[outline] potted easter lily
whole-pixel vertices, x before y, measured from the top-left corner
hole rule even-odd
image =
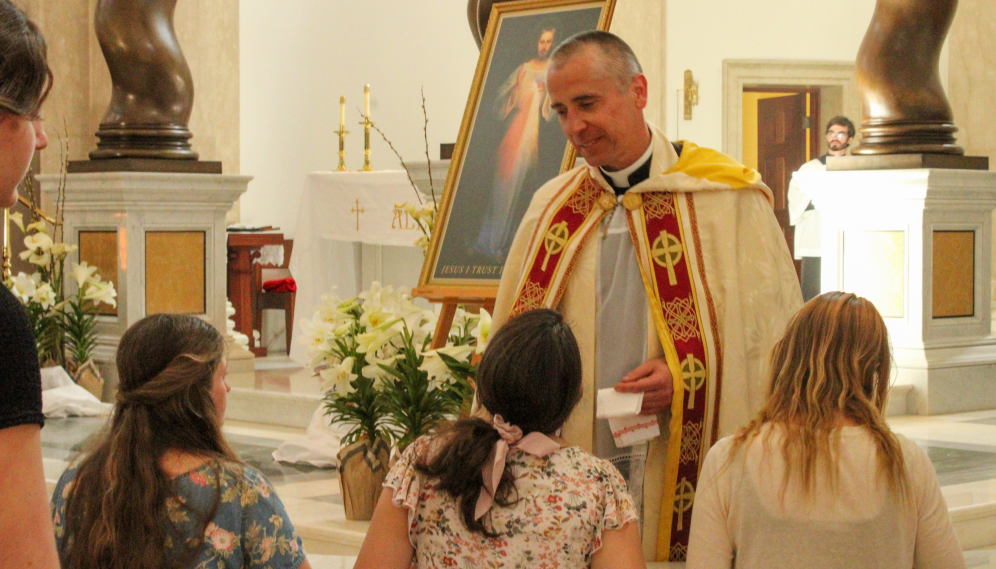
[[[116,305],[116,292],[112,283],[102,281],[95,268],[83,263],[71,263],[68,276],[65,269],[67,255],[77,250],[76,246],[58,242],[50,235],[45,221],[40,219],[25,226],[21,214],[10,214],[10,219],[24,234],[25,251],[19,257],[35,267],[35,272],[31,275],[21,272],[3,283],[25,307],[31,322],[41,365],[63,366],[71,377],[99,398],[104,383],[91,359],[96,341],[96,321],[100,304]],[[64,284],[68,280],[76,284],[75,292],[67,297]]]
[[[477,318],[463,314],[451,332],[451,339],[458,336],[459,346],[450,341],[446,347],[435,351],[427,350],[436,324],[436,313],[418,307],[402,292],[375,284],[355,298],[344,300],[333,294],[324,296],[311,321],[303,321],[305,333],[301,341],[306,343],[311,364],[323,381],[325,411],[331,422],[348,426],[339,455],[339,477],[347,519],[370,519],[386,473],[390,447],[403,448],[458,413],[472,391],[466,377],[450,372],[440,353],[459,364],[467,362],[477,343],[470,333],[477,324]]]

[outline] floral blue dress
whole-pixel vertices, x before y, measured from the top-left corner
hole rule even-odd
[[[192,567],[199,569],[267,568],[296,569],[306,558],[301,540],[288,517],[283,505],[264,476],[251,466],[223,462],[219,473],[209,461],[204,465],[174,479],[177,496],[167,503],[168,515],[183,535],[192,539],[203,523],[193,512],[209,511],[216,497],[216,488],[220,478],[220,498],[216,515],[206,527],[201,551]],[[79,463],[73,463],[62,475],[54,491],[51,503],[57,546],[61,550],[66,536],[65,517],[66,499],[71,493]],[[180,551],[168,540],[165,558]]]

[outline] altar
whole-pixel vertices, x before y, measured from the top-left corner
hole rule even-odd
[[[317,172],[308,174],[301,199],[295,236],[295,247],[289,268],[297,283],[297,315],[293,334],[295,338],[305,338],[300,322],[311,318],[323,295],[335,291],[340,297],[349,298],[368,288],[373,281],[410,289],[417,285],[423,262],[422,250],[413,244],[422,234],[417,225],[404,209],[406,203],[420,204],[420,200],[431,199],[416,193],[403,170],[369,172]],[[304,346],[296,342],[289,349],[291,358],[303,365],[307,365]]]

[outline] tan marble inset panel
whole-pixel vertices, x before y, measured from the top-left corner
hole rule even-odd
[[[883,317],[902,318],[905,313],[905,233],[901,231],[871,231],[849,230],[844,232],[843,261],[842,259],[844,290],[865,297],[875,305]]]
[[[145,280],[146,314],[169,313],[184,313],[201,314],[205,313],[205,233],[201,231],[150,231],[146,233],[145,264]]]
[[[932,314],[934,318],[954,317],[968,317],[974,315],[975,239],[975,231],[933,231],[932,306]]]
[[[79,258],[81,262],[85,262],[90,266],[97,267],[97,273],[103,281],[113,283],[116,289],[118,288],[118,231],[80,231],[78,235],[79,251]],[[117,315],[117,308],[106,304],[99,305],[101,315]]]

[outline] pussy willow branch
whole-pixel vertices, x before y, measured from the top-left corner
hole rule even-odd
[[[400,154],[395,148],[391,142],[386,136],[373,122],[369,120],[369,116],[361,112],[357,106],[357,109],[360,114],[371,127],[378,132],[397,157],[405,171],[409,181],[419,201],[419,204],[422,205],[422,199],[417,187],[409,172],[408,168]]]
[[[434,207],[438,209],[434,191],[434,185],[431,168],[431,161],[429,153],[429,147],[427,131],[428,120],[426,106],[426,100],[424,94],[424,86],[421,87],[422,107],[424,119],[423,131],[425,143],[425,152],[427,160],[427,168],[429,179],[431,195]]]

